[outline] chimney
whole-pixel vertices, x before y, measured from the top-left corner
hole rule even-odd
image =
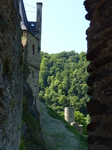
[[[42,19],[42,3],[37,3],[37,13],[36,26],[35,36],[39,39],[39,48],[41,51],[41,33]]]

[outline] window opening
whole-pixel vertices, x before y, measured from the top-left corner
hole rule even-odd
[[[33,56],[35,53],[35,47],[36,46],[32,45],[32,50]]]

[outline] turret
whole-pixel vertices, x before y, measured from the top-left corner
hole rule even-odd
[[[68,123],[69,122],[70,125],[72,123],[70,122],[75,122],[74,111],[74,107],[65,107],[64,109],[64,113],[65,119]]]
[[[39,50],[41,50],[41,32],[42,18],[42,3],[37,3],[37,13],[36,26],[35,35],[39,40]]]

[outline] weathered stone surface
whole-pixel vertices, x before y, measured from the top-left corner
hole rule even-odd
[[[23,59],[24,63],[23,65],[24,85],[24,94],[23,103],[22,122],[22,131],[21,142],[22,140],[20,147],[21,147],[23,142],[25,149],[30,150],[46,150],[45,145],[41,131],[40,119],[39,108],[39,78],[40,58],[40,42],[41,38],[37,38],[37,34],[35,30],[37,24],[40,26],[42,25],[40,23],[38,24],[38,19],[37,22],[28,22],[26,16],[23,0],[20,0],[20,12],[22,20],[21,28],[22,30],[22,35],[23,55]],[[37,6],[37,13],[38,11],[37,19],[43,16],[38,16],[42,10],[42,8],[39,9],[39,11]],[[38,34],[39,34],[39,37],[41,37],[41,30]],[[41,6],[42,4],[40,3],[39,5]],[[33,23],[33,27],[32,25]]]
[[[40,62],[40,58],[39,45],[39,41],[36,37],[29,33],[28,34],[28,39],[27,43],[28,41],[27,59],[26,63],[28,64],[29,70],[30,72],[27,78],[27,81],[31,88],[33,93],[33,103],[39,112],[39,78]],[[32,46],[34,46],[34,54],[33,51]]]
[[[22,132],[21,137],[23,142],[24,141],[25,148],[28,150],[46,150],[45,145],[43,138],[43,136],[41,130],[40,119],[40,115],[36,108],[33,104],[33,98],[34,100],[33,92],[31,88],[27,82],[25,80],[24,85],[24,93],[23,106],[22,123]],[[27,69],[28,69],[26,66],[26,69],[24,68],[28,73]]]
[[[87,19],[91,21],[90,26],[86,31],[87,35],[88,47],[87,58],[90,62],[90,66],[89,64],[87,71],[91,74],[87,81],[88,87],[89,85],[88,94],[92,96],[91,97],[90,102],[87,103],[87,105],[88,111],[91,117],[91,122],[88,126],[88,131],[90,132],[89,136],[88,141],[89,150],[111,150],[112,140],[112,88],[112,41],[112,1],[110,0],[86,0],[84,3],[87,11],[88,11],[86,18]]]
[[[5,0],[1,0],[0,3],[0,150],[18,150],[19,148],[20,141],[21,127],[22,105],[23,93],[23,85],[22,74],[21,65],[20,63],[22,50],[21,46],[21,42],[20,40],[21,38],[20,21],[18,2],[17,0],[12,1],[10,0],[9,1]]]
[[[39,76],[40,54],[39,50],[39,42],[30,32],[24,31],[24,35],[28,35],[28,44],[26,47],[22,48],[21,42],[22,32],[20,28],[20,22],[19,5],[18,7],[19,0],[1,0],[0,3],[0,150],[19,150],[21,131],[22,129],[22,133],[23,143],[25,140],[25,145],[27,150],[46,150],[41,131],[40,120],[40,115],[36,108],[40,105],[37,104],[35,108],[34,104],[35,96],[37,101],[38,98],[39,83],[38,85]],[[32,55],[32,45],[35,44],[35,55]],[[27,82],[29,77],[31,77],[31,81]],[[22,103],[23,105],[23,115],[22,112]],[[32,77],[34,72],[34,78]],[[21,119],[23,124],[21,125]],[[23,116],[23,121],[22,119]]]

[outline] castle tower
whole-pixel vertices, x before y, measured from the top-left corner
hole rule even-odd
[[[37,3],[37,13],[36,22],[34,21],[32,22],[31,20],[30,23],[27,19],[25,10],[23,0],[20,0],[20,13],[22,21],[21,22],[21,28],[23,32],[22,41],[22,43],[25,49],[26,49],[26,53],[24,59],[26,59],[25,64],[29,69],[29,74],[26,80],[27,82],[30,86],[32,90],[33,98],[34,96],[33,103],[34,105],[39,112],[39,77],[40,63],[40,59],[41,41],[41,33],[42,15],[42,3]]]
[[[41,51],[41,33],[42,19],[42,3],[37,3],[37,13],[36,26],[35,35],[39,40],[39,48]]]
[[[75,122],[74,111],[74,107],[65,107],[64,110],[64,116],[66,121],[70,123],[68,124],[71,124],[71,122]]]

